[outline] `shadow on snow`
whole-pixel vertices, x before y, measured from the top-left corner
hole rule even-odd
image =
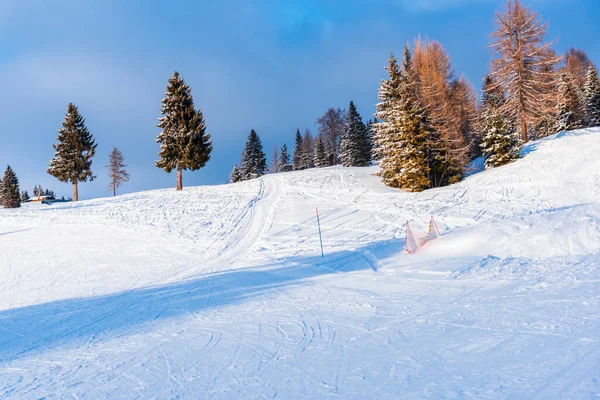
[[[369,245],[362,248],[329,254],[324,258],[312,256],[286,260],[282,262],[209,274],[179,282],[158,286],[140,288],[103,296],[67,299],[13,309],[0,311],[0,363],[17,359],[33,351],[47,351],[55,348],[84,345],[90,338],[107,334],[112,338],[131,333],[132,329],[159,319],[174,317],[190,313],[195,313],[211,308],[239,303],[251,298],[271,293],[276,294],[279,289],[310,283],[310,279],[324,275],[376,269],[363,254],[391,246],[399,251],[403,248],[403,241],[394,240]]]

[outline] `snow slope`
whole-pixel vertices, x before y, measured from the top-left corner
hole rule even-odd
[[[487,398],[596,399],[600,394],[600,162],[600,128],[561,134],[526,146],[523,159],[504,167],[475,174],[459,184],[412,195],[382,187],[371,168],[332,168],[273,175],[233,185],[152,191],[77,203],[0,210],[0,398],[171,398],[260,399],[339,398],[358,399]],[[443,236],[412,257],[403,255],[404,225],[408,219],[415,228],[423,229],[434,214]],[[326,257],[320,257],[315,208],[320,211]]]

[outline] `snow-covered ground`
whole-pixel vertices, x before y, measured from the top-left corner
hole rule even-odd
[[[523,159],[504,167],[475,174],[459,184],[414,195],[382,187],[372,168],[332,168],[274,175],[233,185],[153,191],[83,202],[0,211],[0,398],[48,398],[315,399],[332,398],[365,399],[487,398],[598,399],[600,392],[600,129],[561,134],[526,146]],[[403,255],[405,220],[424,231],[431,215],[435,216],[443,237],[413,256]],[[315,207],[320,211],[326,257],[320,257]]]

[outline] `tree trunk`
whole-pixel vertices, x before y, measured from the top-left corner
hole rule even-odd
[[[73,201],[76,202],[78,201],[78,185],[77,183],[73,183]]]
[[[522,139],[524,143],[527,143],[528,142],[528,138],[527,125],[526,120],[524,115],[521,115],[521,129]]]
[[[179,169],[177,171],[177,189],[178,191],[183,189],[182,178],[182,171],[183,170]]]
[[[116,194],[116,185],[117,184],[113,183],[113,195],[115,198]]]

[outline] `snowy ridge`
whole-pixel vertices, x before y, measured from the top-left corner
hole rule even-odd
[[[600,128],[563,133],[526,145],[522,159],[506,166],[474,174],[459,184],[415,194],[385,188],[374,175],[375,168],[330,168],[279,174],[230,185],[144,192],[105,199],[0,211],[0,398],[74,397],[163,398],[263,398],[545,398],[594,398],[600,395],[600,173]],[[433,214],[443,236],[412,257],[403,255],[404,222],[424,230]],[[320,211],[326,257],[320,258],[315,208]]]

